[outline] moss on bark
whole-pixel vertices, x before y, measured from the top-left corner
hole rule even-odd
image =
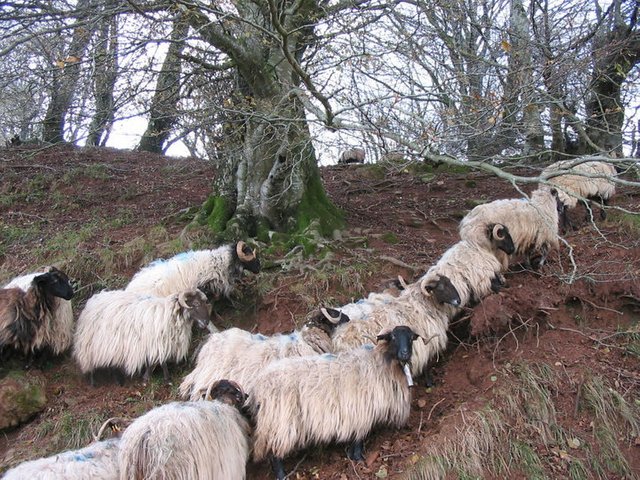
[[[293,233],[302,233],[310,226],[313,221],[318,220],[319,233],[323,236],[331,238],[334,230],[342,228],[345,223],[343,214],[327,197],[321,182],[320,175],[311,175],[307,183],[306,189],[296,212],[296,224]]]

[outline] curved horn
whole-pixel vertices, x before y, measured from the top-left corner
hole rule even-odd
[[[319,309],[326,319],[332,323],[336,324],[340,323],[340,319],[342,318],[342,314],[340,310],[335,309],[331,309],[337,311],[338,314],[337,317],[333,317],[326,308],[322,307]]]
[[[408,285],[402,276],[403,275],[398,275],[398,281],[402,289],[407,289]]]
[[[178,302],[181,307],[188,309],[192,308],[191,307],[187,302],[187,297],[189,293],[190,292],[181,292],[178,296]]]
[[[238,241],[237,245],[236,246],[236,252],[239,259],[243,262],[248,262],[254,259],[255,259],[255,254],[252,250],[250,254],[245,254],[243,250],[245,246],[249,246],[243,241]],[[250,247],[249,248],[251,251]]]
[[[100,428],[98,432],[94,437],[94,441],[99,442],[106,429],[110,427],[113,431],[120,431],[120,424],[126,423],[128,421],[120,417],[111,417],[104,422]]]
[[[429,289],[427,284],[430,284],[433,279],[434,278],[424,277],[420,283],[420,289],[422,293],[426,296],[430,296],[431,294],[431,289]]]
[[[499,240],[503,240],[505,237],[504,233],[500,233],[503,232],[504,226],[500,224],[495,224],[492,231],[493,237]]]

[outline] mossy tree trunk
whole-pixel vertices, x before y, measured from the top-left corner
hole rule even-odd
[[[207,221],[218,234],[225,238],[237,238],[245,235],[265,237],[268,230],[283,232],[300,232],[316,220],[317,229],[325,236],[342,224],[342,216],[326,196],[322,186],[303,106],[299,97],[301,80],[294,66],[312,41],[313,27],[308,24],[318,8],[315,0],[288,1],[256,7],[256,3],[240,0],[234,3],[239,17],[226,18],[218,23],[200,11],[191,10],[188,16],[191,25],[204,41],[226,53],[233,60],[237,81],[237,92],[225,102],[225,107],[233,114],[225,127],[224,163],[220,165],[213,193],[205,207]],[[286,32],[277,34],[271,20],[277,7],[280,21]]]

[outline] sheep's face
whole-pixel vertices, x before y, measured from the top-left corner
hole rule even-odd
[[[499,224],[489,225],[489,230],[488,234],[491,241],[495,248],[501,250],[510,256],[515,251],[515,247],[512,238],[506,225]]]
[[[73,297],[74,291],[67,275],[63,272],[54,267],[50,267],[46,273],[36,276],[33,281],[39,288],[43,288],[47,292],[54,296],[69,300]]]
[[[209,303],[205,294],[198,290],[192,290],[190,291],[182,292],[179,297],[179,302],[183,309],[183,313],[185,317],[197,323],[200,328],[207,328],[210,320],[211,308]]]
[[[407,364],[411,361],[413,343],[419,336],[410,327],[404,326],[396,326],[391,330],[380,333],[377,337],[377,341],[386,341],[387,343],[385,357],[388,360],[396,359],[403,365]]]
[[[439,304],[448,304],[454,306],[460,306],[461,302],[461,299],[457,290],[449,278],[444,275],[438,275],[437,277],[423,283],[422,287],[425,294],[428,295],[432,295]]]
[[[244,269],[248,270],[253,273],[259,273],[261,267],[260,262],[255,253],[248,244],[242,241],[239,241],[236,246],[236,255],[242,265]]]
[[[224,380],[220,380],[213,384],[210,390],[210,395],[211,399],[220,401],[241,409],[245,403],[248,396],[237,383],[226,379]]]

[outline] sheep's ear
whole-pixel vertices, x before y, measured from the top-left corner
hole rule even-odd
[[[378,342],[381,340],[390,341],[392,336],[392,331],[394,331],[390,328],[386,328],[381,331],[380,331],[376,337],[376,342]]]

